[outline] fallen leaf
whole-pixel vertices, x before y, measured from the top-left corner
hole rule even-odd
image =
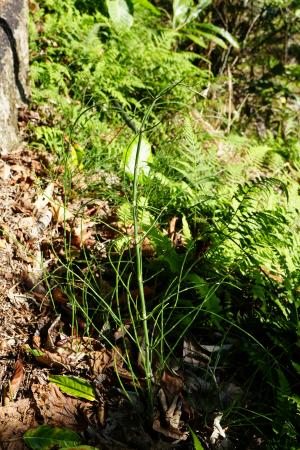
[[[96,399],[95,395],[95,391],[93,387],[89,382],[82,378],[72,376],[60,375],[50,375],[49,380],[54,383],[59,387],[61,391],[73,396],[86,399],[90,401],[95,401]]]
[[[22,383],[24,376],[24,372],[25,372],[23,363],[21,359],[18,359],[15,364],[15,370],[12,379],[10,380],[7,395],[5,399],[4,398],[4,403],[7,404],[7,402],[11,401],[15,399]]]
[[[2,179],[4,181],[8,180],[10,178],[11,174],[11,170],[10,166],[3,161],[1,161],[0,164],[0,179]]]
[[[217,413],[214,419],[213,426],[213,431],[210,437],[210,442],[213,444],[215,444],[220,437],[225,438],[226,438],[226,436],[225,432],[222,427],[220,423],[221,420],[223,415],[222,413]]]
[[[183,379],[178,376],[173,376],[166,372],[168,371],[164,371],[162,376],[161,383],[163,389],[166,396],[168,405],[172,403],[173,399],[176,395],[180,394],[183,388]]]
[[[60,224],[64,223],[74,217],[74,213],[73,215],[62,202],[55,201],[51,201],[51,206],[53,215],[53,219],[55,223]]]
[[[50,183],[49,183],[43,193],[38,196],[34,204],[34,212],[37,213],[38,213],[44,209],[52,199],[54,190],[54,183],[52,182]]]
[[[81,443],[81,439],[79,435],[73,431],[61,428],[57,428],[51,427],[47,425],[42,425],[34,429],[27,431],[24,436],[24,440],[27,446],[34,450],[47,450],[53,448],[54,446],[65,447],[76,446]]]
[[[21,400],[14,402],[0,408],[0,441],[3,447],[7,450],[24,450],[23,433],[30,428],[34,427],[38,424],[35,419],[35,411],[34,406],[30,400],[31,399],[21,399]]]
[[[33,344],[34,350],[39,352],[34,354],[37,361],[49,367],[54,367],[60,369],[65,369],[69,371],[73,369],[83,362],[86,357],[86,350],[75,346],[77,345],[70,346],[67,341],[65,346],[60,346],[53,340],[54,336],[47,335],[47,340],[46,345],[50,346],[53,351],[50,351],[41,347],[41,340],[39,335],[35,335],[33,338]],[[55,326],[57,326],[59,322],[55,322]],[[78,351],[83,350],[85,351]]]
[[[86,445],[82,445],[84,446],[74,447],[62,448],[59,450],[98,450],[100,449]]]
[[[44,422],[50,425],[59,427],[63,426],[73,430],[80,431],[86,429],[86,424],[82,417],[88,417],[88,413],[91,408],[91,403],[75,398],[64,395],[58,387],[52,383],[47,384],[32,384],[31,389],[38,411]]]
[[[159,419],[155,419],[152,426],[153,430],[169,438],[175,439],[176,440],[183,441],[187,439],[189,435],[189,433],[188,432],[184,432],[180,430],[167,428],[162,426]]]

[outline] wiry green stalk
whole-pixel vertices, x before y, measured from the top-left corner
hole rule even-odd
[[[147,390],[150,408],[152,404],[152,360],[149,331],[148,326],[148,315],[143,283],[143,268],[142,245],[143,239],[139,239],[139,228],[138,205],[138,189],[140,172],[139,167],[140,153],[141,149],[142,137],[144,131],[150,115],[157,101],[166,93],[175,87],[180,82],[177,82],[161,91],[152,103],[144,115],[140,129],[139,134],[134,166],[133,189],[133,211],[134,233],[136,260],[136,265],[138,286],[141,311],[141,317],[143,330],[144,346],[144,356],[142,353],[141,355],[144,367],[147,386]]]
[[[143,266],[142,251],[141,247],[142,243],[139,238],[139,233],[138,226],[139,228],[138,207],[138,189],[139,167],[139,160],[141,145],[142,133],[142,129],[140,130],[135,160],[133,187],[133,211],[134,233],[137,277],[141,310],[141,316],[143,328],[144,346],[145,346],[144,355],[142,354],[142,358],[144,367],[148,394],[151,405],[152,401],[152,387],[151,383],[152,377],[151,357],[147,315],[147,308],[144,291],[143,280]],[[145,117],[143,121],[144,123]]]

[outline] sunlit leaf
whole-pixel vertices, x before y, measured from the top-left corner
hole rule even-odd
[[[211,4],[211,0],[199,0],[195,6],[193,0],[173,0],[173,28],[182,27],[196,19],[197,19],[204,9]]]
[[[26,352],[31,354],[36,357],[42,356],[45,354],[40,350],[36,349],[32,349],[28,346],[26,346],[25,349]]]
[[[188,33],[184,35],[200,47],[205,48],[207,48],[207,45],[202,37],[194,35],[195,34]]]
[[[130,10],[130,3],[125,0],[106,0],[107,8],[109,16],[114,26],[117,31],[123,31],[128,29],[132,26],[133,22],[133,16]]]
[[[191,0],[173,0],[173,26],[174,28],[185,23],[188,17],[189,12],[191,7],[193,7],[193,1]]]
[[[61,391],[73,396],[86,399],[90,401],[94,401],[96,400],[94,388],[90,384],[89,382],[84,379],[77,377],[61,375],[50,375],[49,380],[57,385],[61,390]]]
[[[228,43],[234,47],[234,48],[239,49],[239,45],[235,38],[226,30],[210,23],[202,23],[198,25],[200,28],[208,31],[209,32],[220,35],[223,39],[225,39]]]
[[[160,13],[159,9],[154,6],[149,0],[134,0],[134,2],[139,4],[145,8],[150,10],[150,11],[156,15],[160,15]]]
[[[192,238],[192,235],[186,218],[184,214],[182,217],[182,229],[183,237],[185,238],[186,242],[190,242]]]
[[[151,146],[149,142],[143,137],[142,137],[140,141],[139,158],[137,170],[138,175],[148,175],[150,170],[148,163],[152,160]],[[139,137],[136,137],[124,154],[125,170],[128,175],[133,177],[134,173],[136,156],[138,148],[139,142]]]
[[[43,425],[34,429],[28,430],[24,435],[24,440],[26,445],[30,448],[34,450],[46,450],[50,449],[55,446],[68,448],[73,447],[77,447],[82,441],[78,434],[70,430]]]

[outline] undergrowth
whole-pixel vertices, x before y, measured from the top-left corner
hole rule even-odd
[[[207,122],[209,107],[201,92],[213,77],[209,69],[197,52],[179,50],[174,30],[148,10],[136,9],[134,26],[125,32],[118,33],[105,15],[98,12],[88,14],[74,7],[74,2],[47,1],[35,13],[31,25],[31,71],[33,99],[40,116],[40,125],[28,129],[33,146],[53,154],[55,162],[50,167],[49,177],[59,178],[63,186],[66,206],[81,197],[108,199],[112,215],[97,221],[97,243],[102,252],[82,247],[79,255],[73,256],[72,244],[65,233],[64,256],[57,255],[58,263],[49,278],[50,287],[60,286],[72,305],[74,327],[78,316],[85,320],[84,334],[95,332],[109,345],[114,345],[112,334],[116,330],[123,335],[123,357],[137,392],[148,391],[148,405],[154,403],[153,382],[158,383],[162,372],[176,361],[181,365],[183,340],[188,336],[210,342],[213,334],[221,342],[233,343],[232,350],[211,360],[205,372],[217,385],[225,372],[241,386],[239,398],[233,405],[219,398],[210,406],[203,405],[204,417],[217,408],[223,411],[231,439],[239,448],[254,435],[263,437],[267,448],[297,448],[300,408],[299,391],[299,249],[299,144],[294,140],[289,150],[285,141],[270,136],[263,141],[214,128]],[[140,172],[138,150],[133,173],[127,173],[125,155],[136,137],[140,151],[144,138],[152,145],[152,157],[146,162],[147,172]]]

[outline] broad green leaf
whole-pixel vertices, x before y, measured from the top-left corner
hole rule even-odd
[[[197,18],[199,18],[198,17],[204,9],[206,9],[212,2],[212,0],[198,0],[198,4],[191,10],[188,18],[188,22],[190,22]]]
[[[70,148],[70,157],[68,163],[69,161],[70,168],[78,169],[82,170],[83,168],[82,159],[84,154],[84,150],[78,145],[74,145],[76,146],[71,145]]]
[[[176,28],[176,27],[185,23],[188,17],[189,11],[191,10],[189,9],[193,7],[193,0],[173,0],[173,27]]]
[[[187,243],[191,241],[192,239],[192,235],[186,218],[184,214],[182,217],[182,232],[185,239]]]
[[[79,435],[71,430],[53,427],[47,425],[43,425],[33,429],[29,430],[25,433],[23,438],[26,445],[30,448],[34,450],[47,450],[53,448],[54,446],[63,447],[77,447],[82,441]]]
[[[144,138],[142,137],[140,142],[140,146],[138,166],[138,175],[148,175],[150,170],[148,163],[150,162],[152,158],[151,147],[150,143]],[[134,172],[136,156],[138,148],[139,138],[140,137],[136,137],[124,154],[125,170],[127,174],[132,177],[134,176]]]
[[[204,449],[197,436],[189,426],[189,429],[192,437],[194,446],[194,450],[204,450]]]
[[[198,25],[201,29],[209,30],[208,31],[219,35],[235,48],[239,50],[239,45],[235,38],[226,30],[210,23],[202,23]]]
[[[292,364],[297,373],[300,375],[300,364],[296,363],[297,362],[292,361]]]
[[[99,446],[98,448],[86,445],[81,445],[83,446],[71,447],[66,447],[59,449],[62,450],[99,450]]]
[[[31,349],[29,346],[25,348],[25,350],[27,353],[31,353],[32,355],[36,357],[43,356],[44,354],[41,350],[35,349]]]
[[[73,396],[86,399],[90,401],[94,401],[96,400],[94,388],[90,384],[89,382],[84,379],[77,377],[61,375],[49,375],[49,381],[56,384],[61,390],[61,391]]]
[[[133,22],[133,17],[130,10],[130,5],[128,1],[124,0],[106,0],[107,8],[109,16],[114,26],[117,31],[123,31],[127,30],[132,26]]]
[[[214,42],[222,48],[227,49],[228,47],[224,40],[212,33],[204,32],[205,31],[200,31],[201,36],[205,37],[208,40],[212,42]]]
[[[211,0],[198,0],[196,7],[193,0],[173,0],[173,28],[181,27],[186,25],[196,19],[197,19],[201,12],[211,4]]]
[[[190,33],[187,33],[183,35],[185,36],[199,46],[203,48],[207,48],[207,44],[205,42],[202,37],[198,36],[195,35]]]
[[[160,15],[160,10],[153,5],[149,0],[134,0],[134,2],[139,4],[147,9],[149,9],[152,13],[156,15]]]

